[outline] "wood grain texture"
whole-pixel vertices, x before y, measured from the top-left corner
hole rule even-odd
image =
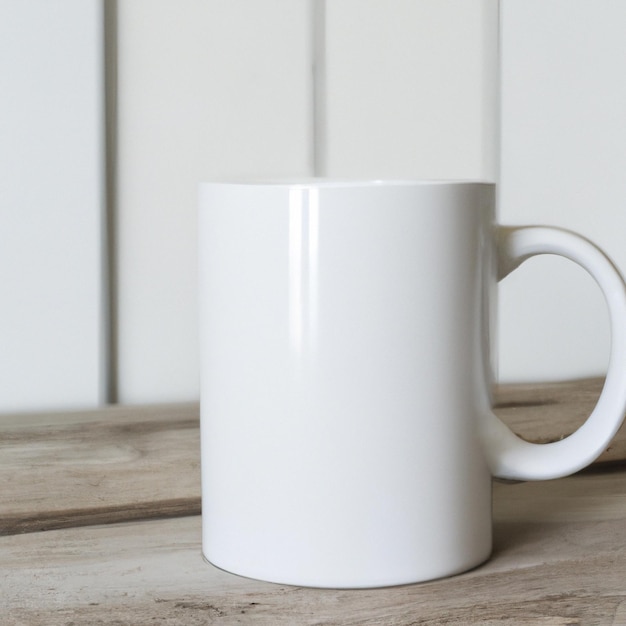
[[[490,562],[463,575],[428,583],[373,590],[319,590],[264,583],[231,575],[203,562],[200,552],[200,520],[199,516],[0,537],[0,549],[3,625],[161,624],[193,626],[201,624],[310,625],[460,625],[522,626],[623,625],[626,608],[626,479],[621,471],[597,472],[554,481],[494,487],[495,549]]]
[[[546,443],[560,440],[575,431],[587,418],[591,413],[601,392],[604,382],[603,378],[593,378],[554,383],[514,384],[497,386],[495,393],[495,413],[519,435],[526,440],[537,443]],[[610,445],[597,461],[601,463],[626,461],[626,427],[622,427]]]
[[[4,416],[0,421],[0,535],[84,525],[195,514],[200,510],[199,432],[199,413],[197,404],[130,407],[114,407],[93,411],[62,414]]]
[[[0,535],[135,520],[198,514],[200,509],[199,410],[197,403],[153,406],[117,407],[73,413],[2,416],[0,422]],[[591,411],[602,387],[600,378],[555,384],[511,385],[500,387],[496,394],[496,413],[518,433],[529,440],[541,442],[557,440],[574,431]],[[622,428],[600,462],[626,461],[626,429]]]

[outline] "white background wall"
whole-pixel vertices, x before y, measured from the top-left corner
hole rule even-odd
[[[560,223],[595,238],[626,268],[626,256],[620,244],[626,196],[625,86],[619,79],[626,66],[626,10],[620,0],[502,0],[502,157],[498,150],[498,1],[492,0],[162,0],[118,0],[115,14],[117,77],[115,116],[112,259],[114,264],[112,349],[117,401],[154,402],[197,398],[195,223],[197,181],[234,176],[296,176],[317,173],[340,176],[496,178],[500,168],[502,221]],[[0,7],[1,92],[18,94],[15,99],[0,98],[2,171],[10,183],[0,192],[2,299],[0,410],[91,404],[101,401],[107,349],[100,340],[108,324],[103,303],[101,210],[104,169],[102,158],[102,0],[4,0]],[[605,367],[608,341],[606,314],[597,289],[582,272],[554,259],[539,259],[506,280],[501,289],[501,372],[504,379],[554,379],[601,373]]]
[[[106,305],[104,301],[103,247],[104,185],[103,26],[102,3],[98,0],[1,0],[0,5],[0,413],[21,410],[95,405],[103,400],[106,381],[106,347],[103,341],[106,324]]]
[[[117,302],[118,353],[118,393],[120,402],[153,402],[197,398],[198,376],[196,300],[196,214],[198,181],[206,179],[240,176],[302,175],[311,172],[311,40],[310,7],[306,0],[183,0],[128,0],[118,4],[118,107],[117,232],[118,283]]]
[[[502,77],[501,219],[510,223],[538,222],[565,226],[592,238],[612,256],[624,273],[626,266],[626,249],[623,244],[626,226],[626,3],[621,0],[502,0]],[[603,299],[594,282],[577,266],[558,259],[545,257],[533,260],[501,284],[500,366],[504,377],[518,379],[566,378],[602,373],[607,367],[609,344],[608,322]]]
[[[497,73],[498,4],[493,0],[333,0],[326,3],[325,154],[325,173],[337,176],[495,179],[497,109],[496,88]]]

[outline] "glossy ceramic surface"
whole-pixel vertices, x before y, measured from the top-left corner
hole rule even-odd
[[[619,425],[626,404],[623,386],[614,380],[579,437],[543,447],[522,443],[491,413],[492,346],[496,281],[530,255],[545,252],[563,254],[588,267],[609,295],[613,318],[626,319],[624,284],[608,260],[587,241],[555,229],[500,229],[495,225],[493,184],[457,181],[303,181],[250,184],[207,183],[201,186],[199,223],[202,380],[201,426],[202,440],[203,552],[212,563],[233,573],[282,583],[328,587],[368,587],[410,583],[462,572],[487,559],[491,550],[491,474],[514,479],[552,477],[576,470],[598,454]],[[615,359],[625,366],[624,338],[619,336]]]

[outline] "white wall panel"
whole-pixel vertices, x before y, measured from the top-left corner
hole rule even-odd
[[[236,176],[293,176],[311,174],[311,65],[310,6],[306,0],[183,0],[125,0],[118,5],[118,106],[117,222],[118,289],[117,294],[117,335],[119,401],[123,402],[166,401],[196,399],[198,392],[196,281],[196,228],[197,182],[204,180]]]
[[[0,411],[15,411],[95,405],[102,400],[104,379],[103,332],[102,218],[103,214],[103,25],[101,0],[2,0],[0,8]]]
[[[327,105],[323,132],[326,174],[340,176],[451,178],[455,177],[493,179],[495,174],[496,87],[497,53],[497,1],[493,0],[333,0],[326,3],[325,98]]]
[[[626,267],[626,89],[626,3],[619,0],[502,0],[502,122],[500,215],[508,223],[545,223],[565,226],[583,233],[606,249],[623,271]],[[600,291],[584,272],[567,262],[544,257],[534,260],[501,283],[500,371],[504,380],[556,379],[604,373],[608,357],[608,321]]]

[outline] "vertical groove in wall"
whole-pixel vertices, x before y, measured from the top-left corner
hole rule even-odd
[[[326,175],[327,143],[326,108],[327,104],[326,97],[326,0],[311,0],[312,56],[313,71],[312,108],[313,125],[312,140],[312,160],[314,176],[322,176]]]
[[[501,107],[502,95],[502,17],[501,4],[502,0],[496,0],[496,9],[495,28],[497,29],[496,36],[496,50],[495,59],[496,67],[494,72],[495,90],[494,98],[495,120],[495,139],[489,147],[493,149],[494,165],[493,173],[496,184],[496,206],[497,214],[499,217],[500,203],[501,163],[502,141]]]
[[[499,120],[500,112],[500,79],[499,4],[499,0],[482,0],[481,17],[483,33],[481,42],[482,52],[482,148],[481,176],[486,180],[498,181],[499,176],[500,146],[500,124]]]
[[[118,276],[116,249],[116,223],[117,191],[116,187],[117,147],[117,0],[104,0],[104,18],[105,126],[105,164],[106,204],[103,227],[104,275],[103,280],[105,316],[103,321],[105,372],[105,387],[104,397],[106,402],[113,403],[118,402],[118,374],[117,370],[118,354],[117,282]]]

